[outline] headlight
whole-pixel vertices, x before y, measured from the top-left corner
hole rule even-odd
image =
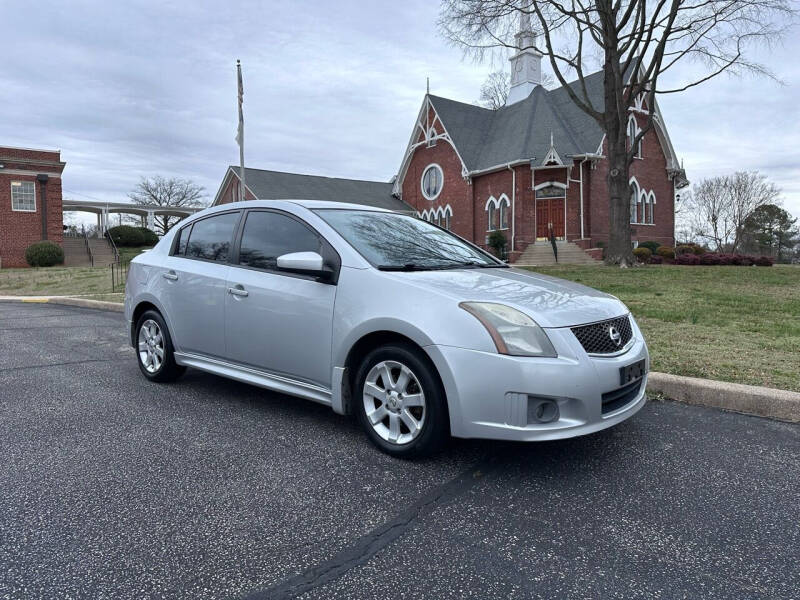
[[[458,305],[477,318],[486,328],[493,340],[499,353],[508,355],[522,356],[557,357],[555,349],[542,328],[530,317],[518,310],[501,304],[482,302],[463,302]]]

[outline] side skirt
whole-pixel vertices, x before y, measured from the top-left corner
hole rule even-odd
[[[274,391],[314,401],[328,406],[332,405],[331,390],[326,388],[257,369],[195,354],[175,352],[175,361],[180,365],[196,368],[207,372]]]

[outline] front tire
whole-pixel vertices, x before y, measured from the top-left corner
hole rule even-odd
[[[392,344],[375,349],[364,358],[356,374],[354,400],[356,413],[370,441],[380,449],[390,455],[403,458],[427,456],[439,450],[448,437],[448,416],[444,391],[435,369],[421,352],[412,346],[403,344]]]
[[[137,322],[136,331],[136,342],[137,362],[142,373],[147,379],[156,382],[168,382],[176,379],[185,372],[185,368],[176,363],[174,357],[174,350],[167,326],[162,316],[157,311],[149,310],[142,314]]]

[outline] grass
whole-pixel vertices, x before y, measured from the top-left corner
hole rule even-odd
[[[654,370],[676,374],[800,391],[800,266],[777,265],[771,268],[751,267],[686,267],[662,265],[623,270],[618,268],[599,266],[538,267],[531,270],[585,284],[617,296],[628,305],[647,339]]]
[[[0,295],[64,295],[84,297],[93,297],[97,299],[122,302],[122,294],[112,293],[111,269],[107,266],[94,268],[86,267],[60,267],[9,269],[0,269]],[[142,252],[146,248],[119,247],[119,252],[121,262],[127,262]]]

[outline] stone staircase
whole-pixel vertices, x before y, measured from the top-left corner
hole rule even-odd
[[[84,238],[80,237],[77,238],[65,237],[62,244],[64,255],[64,266],[69,267],[88,267],[92,265]],[[95,267],[105,267],[115,262],[113,251],[107,241],[101,238],[89,238],[89,244],[91,249]]]
[[[529,244],[517,261],[512,265],[517,266],[549,266],[558,264],[599,265],[601,262],[594,259],[577,245],[571,242],[561,241],[557,241],[558,258],[558,262],[555,261],[551,244],[545,241],[538,241],[533,244]]]

